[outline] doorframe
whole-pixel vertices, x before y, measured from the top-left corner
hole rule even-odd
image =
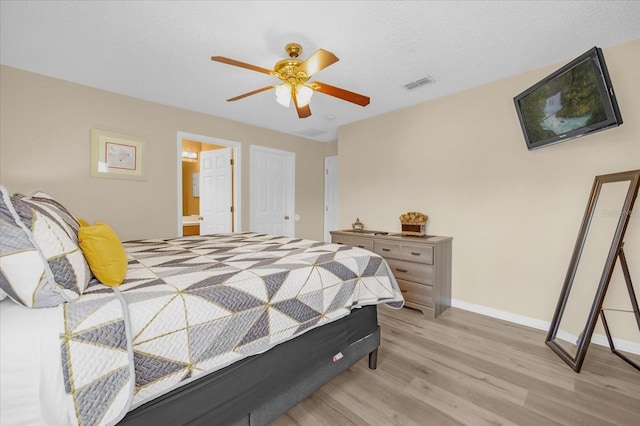
[[[329,202],[329,196],[328,185],[329,181],[328,170],[330,161],[336,161],[339,169],[339,163],[338,156],[333,156],[325,157],[324,164],[324,234],[325,242],[331,242],[329,224],[329,217],[327,209]]]
[[[293,162],[291,170],[288,178],[291,184],[290,187],[291,206],[292,212],[290,224],[291,228],[291,235],[295,237],[295,223],[298,217],[296,211],[295,182],[295,166],[296,153],[294,152],[276,149],[252,144],[250,147],[250,160],[249,158],[250,167],[250,230],[254,230],[255,220],[255,212],[253,206],[254,192],[258,185],[254,185],[254,176],[258,175],[254,172],[255,164],[255,152],[259,151],[281,155],[288,157],[289,161]]]
[[[183,236],[182,217],[182,140],[187,139],[203,143],[224,146],[232,148],[233,158],[233,178],[232,176],[234,213],[233,214],[234,232],[240,232],[242,229],[241,216],[242,209],[241,202],[242,197],[241,184],[241,143],[226,140],[212,137],[179,131],[177,133],[177,149],[176,153],[177,161],[177,201],[176,219],[178,232],[178,236]]]

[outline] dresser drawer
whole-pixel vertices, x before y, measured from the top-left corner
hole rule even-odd
[[[433,246],[405,244],[403,243],[400,248],[400,258],[403,259],[433,265]]]
[[[368,250],[373,251],[374,243],[372,239],[359,237],[340,235],[332,235],[332,242],[338,244],[348,245],[361,248]]]
[[[397,279],[412,281],[419,283],[429,284],[433,284],[433,266],[431,265],[424,264],[389,258],[386,260],[390,267],[392,272]]]
[[[415,303],[429,307],[433,307],[433,287],[430,285],[420,284],[399,279],[397,281],[406,302]]]
[[[386,257],[428,264],[433,264],[433,247],[428,245],[422,245],[416,244],[381,241],[376,240],[374,246],[374,251],[384,257]]]
[[[400,258],[400,243],[384,241],[375,241],[374,248],[374,252],[384,257]]]

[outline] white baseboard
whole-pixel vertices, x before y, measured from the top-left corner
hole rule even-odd
[[[495,309],[462,301],[456,299],[452,299],[451,306],[457,308],[521,325],[544,331],[548,331],[550,327],[550,322]],[[614,344],[617,350],[640,355],[640,344],[625,340],[613,338]],[[591,342],[608,348],[609,344],[605,335],[595,333],[592,337]],[[576,340],[576,336],[567,336],[567,340]]]

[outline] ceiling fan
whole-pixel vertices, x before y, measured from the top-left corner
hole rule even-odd
[[[370,103],[369,97],[326,84],[318,81],[308,82],[314,74],[331,65],[339,60],[334,54],[323,49],[319,49],[304,61],[298,58],[302,51],[301,45],[297,43],[288,43],[285,48],[290,58],[278,61],[272,70],[242,62],[221,56],[213,56],[211,60],[259,72],[273,76],[281,80],[281,84],[267,86],[229,99],[226,101],[234,101],[275,88],[276,100],[284,106],[288,107],[292,99],[297,111],[299,118],[305,118],[311,115],[309,104],[314,91],[333,96],[364,107]]]

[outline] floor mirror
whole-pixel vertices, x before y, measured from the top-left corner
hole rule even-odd
[[[617,261],[622,256],[623,267],[625,267],[623,248],[624,237],[634,203],[637,197],[640,180],[640,170],[596,176],[593,185],[561,292],[546,340],[546,344],[578,373],[581,369],[594,329],[596,325],[613,271]],[[630,279],[626,285],[631,286]]]

